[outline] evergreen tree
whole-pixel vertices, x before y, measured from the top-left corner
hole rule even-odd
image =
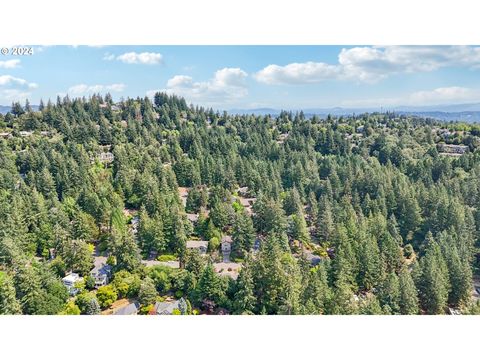
[[[22,313],[21,306],[20,302],[16,299],[16,291],[14,285],[13,280],[8,274],[4,272],[0,272],[0,314],[5,315],[14,315]]]
[[[379,291],[378,298],[382,306],[388,306],[392,314],[399,314],[400,310],[401,292],[399,279],[395,272],[390,272],[387,276],[381,285]]]
[[[255,232],[253,227],[253,223],[250,217],[244,212],[239,213],[235,216],[235,220],[233,228],[232,237],[233,242],[232,245],[232,250],[233,254],[237,257],[243,257],[249,252],[253,245],[255,240]]]
[[[146,306],[155,303],[157,295],[157,290],[156,290],[154,281],[150,278],[146,277],[142,282],[140,286],[138,298],[139,298],[139,301],[142,306]]]
[[[234,296],[234,301],[233,306],[236,313],[241,314],[251,314],[254,312],[256,304],[256,298],[254,294],[254,282],[252,274],[251,265],[251,259],[247,259],[237,279],[236,284],[236,292]]]
[[[320,199],[320,203],[316,225],[316,229],[318,236],[319,240],[324,243],[329,243],[331,240],[334,233],[335,226],[334,223],[332,211],[331,204],[327,196],[323,194]]]
[[[417,290],[409,270],[404,267],[400,272],[398,280],[399,280],[400,295],[399,304],[400,309],[400,313],[406,315],[413,315],[418,314],[419,308],[418,303],[418,299]]]
[[[444,314],[447,303],[450,283],[449,283],[447,266],[443,257],[439,246],[433,238],[432,234],[428,233],[426,240],[427,244],[426,254],[420,261],[420,270],[417,282],[419,282],[417,286],[422,307],[428,314]]]

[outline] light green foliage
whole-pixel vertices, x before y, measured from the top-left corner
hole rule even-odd
[[[120,298],[124,298],[128,297],[129,298],[137,296],[140,286],[140,281],[141,283],[140,277],[136,274],[132,274],[125,270],[121,270],[115,273],[112,284],[115,288]]]
[[[116,290],[113,286],[114,285],[107,285],[100,287],[97,291],[96,296],[100,305],[103,309],[107,308],[111,305],[117,300],[118,296],[118,294]]]

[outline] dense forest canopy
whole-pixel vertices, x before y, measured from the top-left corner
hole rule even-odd
[[[122,298],[139,301],[141,313],[150,313],[154,304],[169,297],[186,300],[186,313],[275,314],[444,314],[451,309],[477,314],[480,310],[473,297],[480,226],[480,125],[451,123],[390,113],[375,113],[322,119],[284,111],[278,116],[233,115],[188,105],[184,99],[157,92],[152,102],[149,98],[128,99],[114,104],[110,95],[71,99],[67,97],[40,105],[36,112],[29,105],[13,104],[11,112],[0,116],[0,314],[97,314]],[[112,269],[111,282],[97,288],[91,274],[97,256],[105,256]],[[61,281],[71,271],[83,277],[73,297]],[[223,259],[225,242],[232,245],[228,260]],[[206,255],[195,248],[206,242]],[[178,261],[178,267],[165,266],[168,261]]]

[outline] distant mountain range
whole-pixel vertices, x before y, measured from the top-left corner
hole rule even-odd
[[[0,105],[0,114],[4,114],[8,113],[11,109],[11,106],[8,106]],[[39,105],[32,105],[32,109],[34,110],[38,110]]]
[[[11,107],[10,106],[6,106],[0,105],[0,113],[2,114],[6,114],[9,110],[10,112]]]
[[[388,108],[375,107],[361,108],[345,108],[341,107],[325,108],[312,108],[302,109],[307,117],[315,115],[325,118],[328,114],[336,116],[376,112],[385,111],[395,112],[401,114],[410,114],[425,117],[430,117],[446,121],[453,121],[480,122],[480,103],[472,103],[468,104],[458,104],[430,106],[400,106]],[[282,110],[270,108],[256,108],[254,109],[234,109],[227,111],[232,114],[244,114],[265,115],[269,114],[274,115],[278,115]]]
[[[467,104],[459,104],[428,106],[400,106],[388,108],[371,107],[365,108],[345,108],[341,107],[323,108],[314,108],[304,109],[303,111],[307,117],[315,115],[325,118],[328,114],[336,116],[376,112],[384,111],[393,111],[400,114],[410,114],[425,117],[429,117],[445,121],[453,121],[480,122],[480,103],[469,103]],[[279,114],[282,110],[271,108],[256,108],[254,109],[232,109],[227,112],[231,114],[244,114],[265,115],[269,114],[274,116]],[[0,113],[5,114],[10,111],[11,107],[0,105]],[[31,107],[36,111],[38,108],[38,104]]]

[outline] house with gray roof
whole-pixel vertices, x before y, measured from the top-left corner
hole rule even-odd
[[[156,302],[152,311],[151,310],[151,314],[156,315],[172,315],[176,309],[177,310],[181,313],[179,314],[185,315],[187,312],[187,304],[184,298],[179,298],[181,299],[171,302]]]
[[[198,251],[199,251],[200,254],[206,254],[208,247],[208,243],[207,241],[193,240],[188,240],[186,244],[187,249],[194,249]]]
[[[137,315],[140,306],[138,302],[134,302],[127,305],[116,310],[113,314],[114,315]]]

